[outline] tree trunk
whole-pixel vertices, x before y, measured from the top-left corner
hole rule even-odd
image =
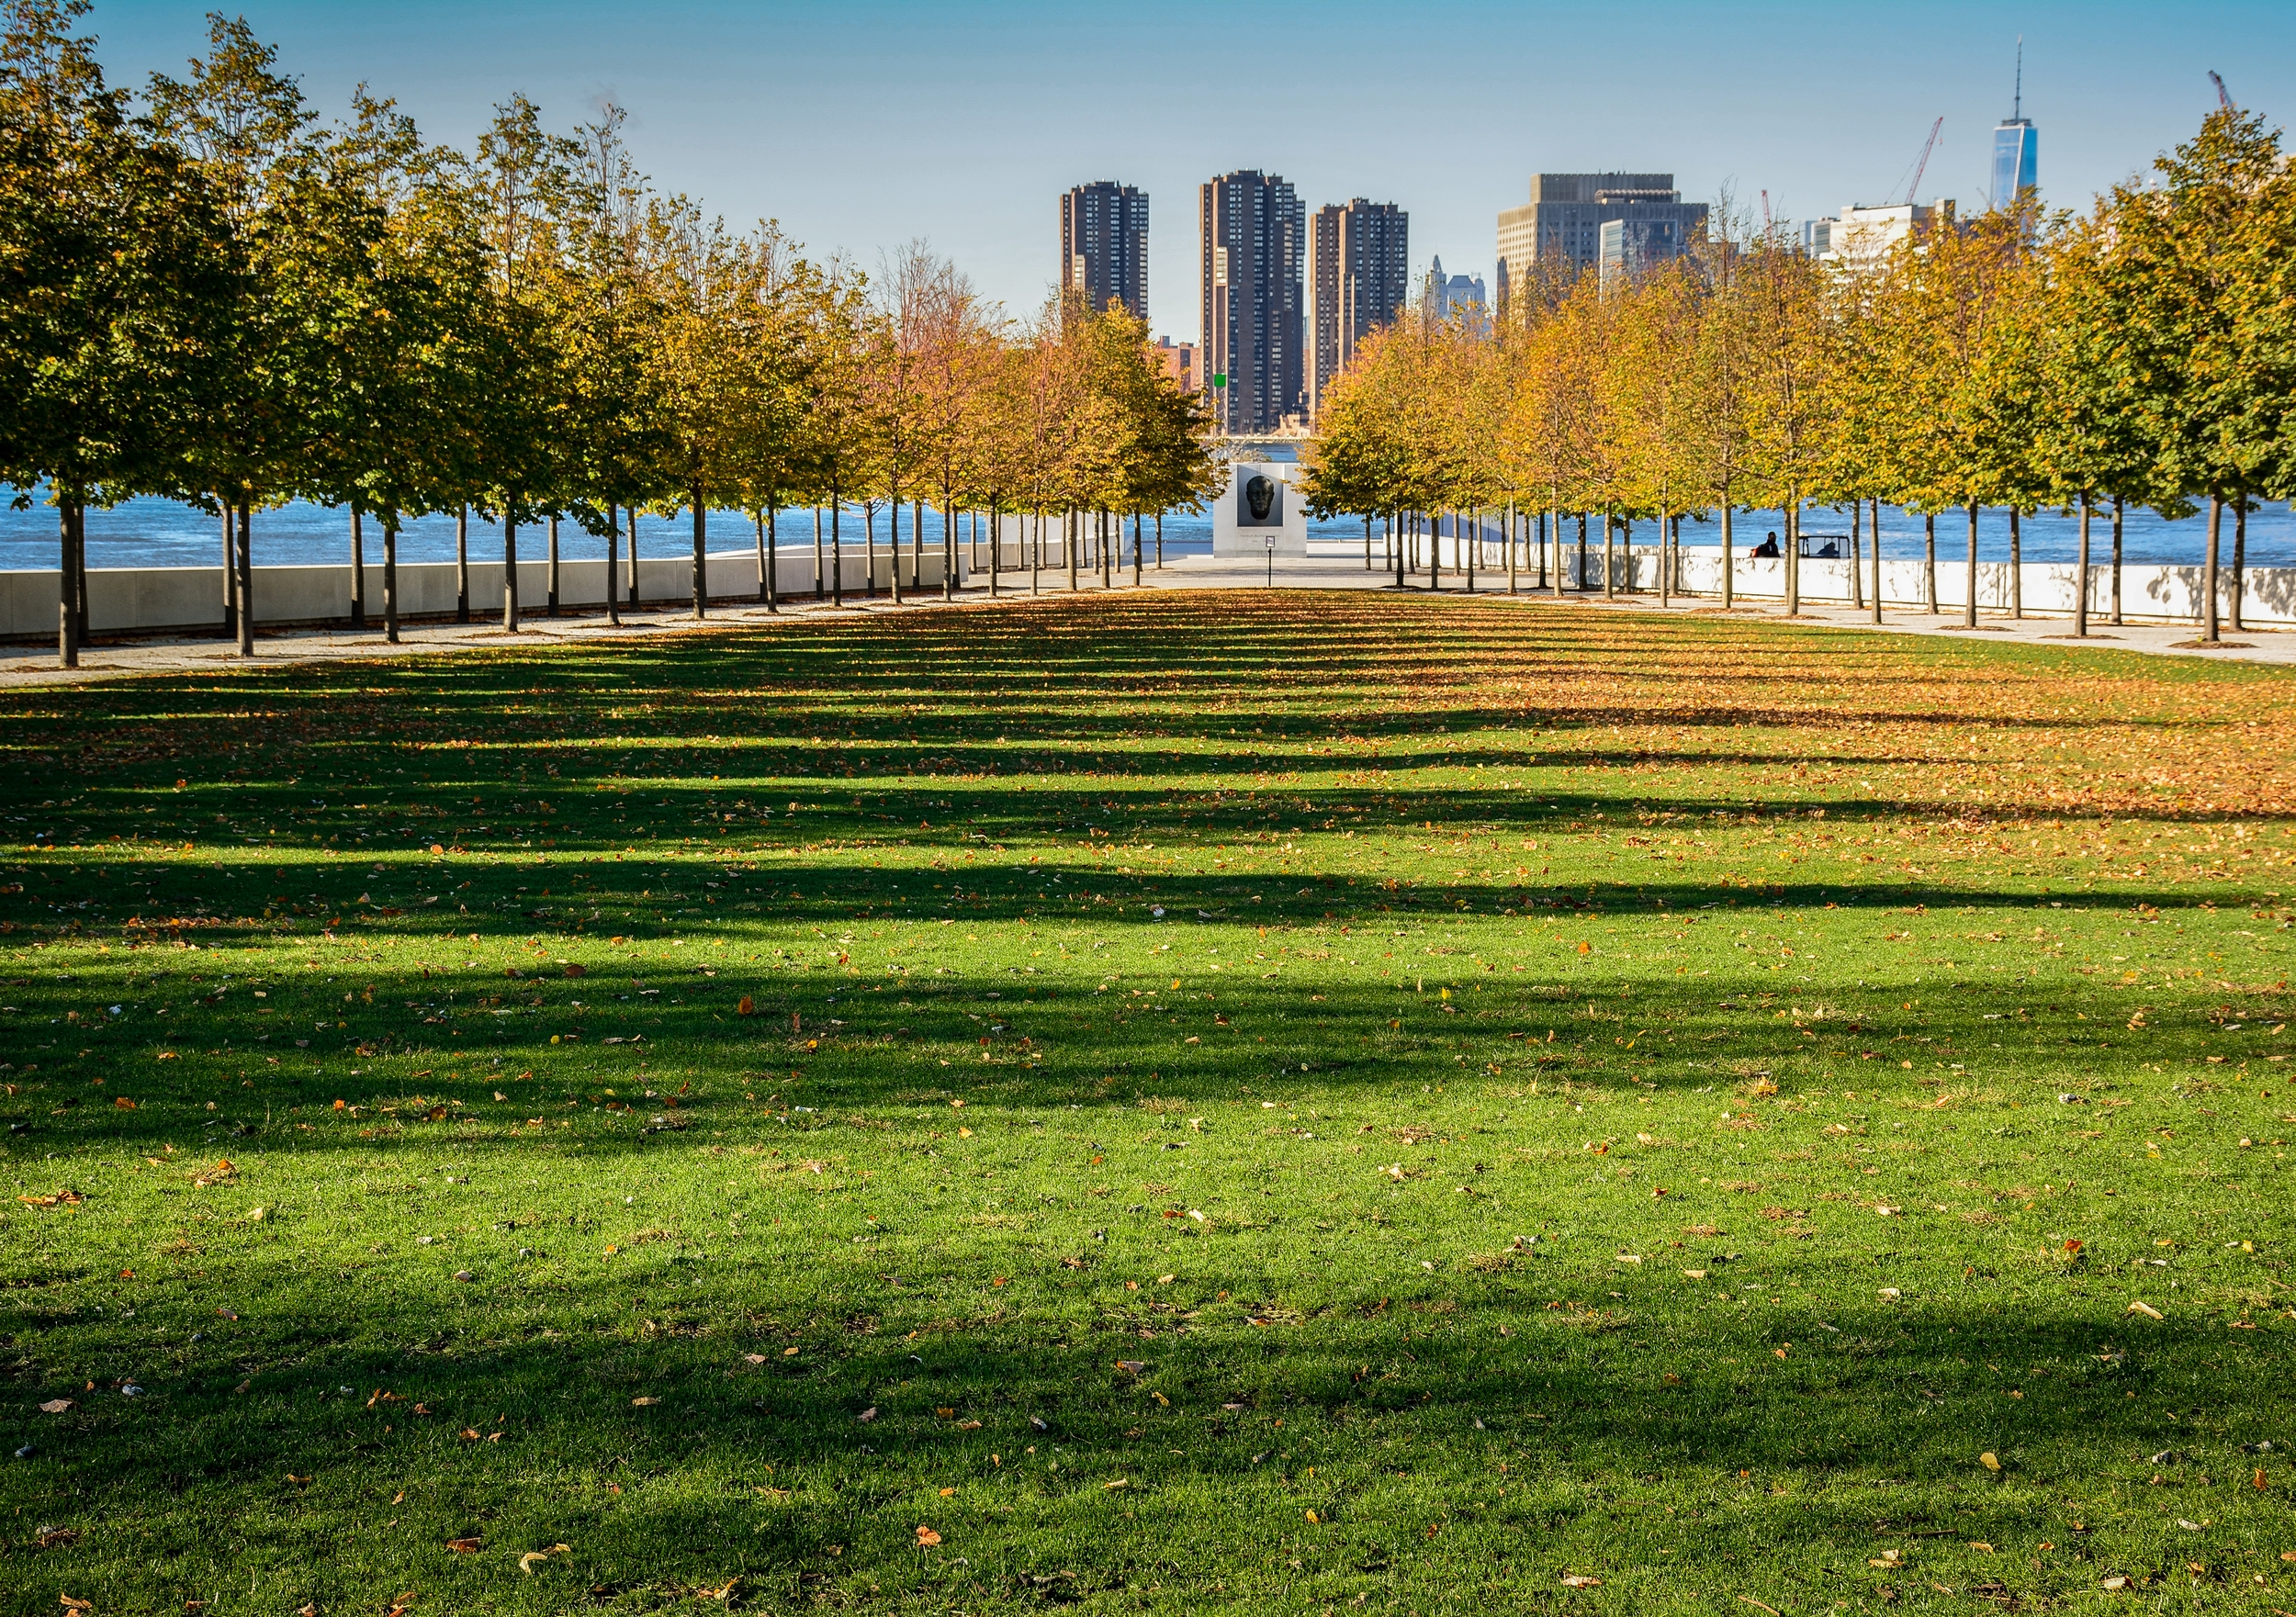
[[[2090,532],[2093,500],[2088,490],[2084,490],[2080,499],[2074,618],[2076,637],[2086,637],[2088,634],[2088,600],[2090,574]]]
[[[956,524],[952,493],[944,489],[941,501],[943,520],[943,571],[942,598],[945,602],[953,601],[958,583]],[[973,533],[977,540],[977,514],[974,518]]]
[[[923,524],[925,503],[920,498],[912,500],[912,545],[910,583],[912,590],[922,590]]]
[[[398,519],[395,510],[384,512],[383,599],[385,636],[387,643],[399,644],[400,636],[397,561]]]
[[[1455,520],[1455,533],[1466,539],[1467,549],[1464,563],[1464,585],[1466,592],[1471,595],[1475,590],[1475,571],[1480,546],[1482,532],[1482,512],[1480,508],[1473,508]],[[1455,560],[1458,555],[1455,544]]]
[[[1429,529],[1426,556],[1428,583],[1427,588],[1430,592],[1439,592],[1441,570],[1440,542],[1442,519],[1439,511],[1430,511],[1428,515]]]
[[[2122,623],[2122,585],[2123,523],[2125,497],[2117,493],[2114,499],[2111,539],[2110,621],[2115,626]]]
[[[1861,582],[1863,509],[1863,500],[1853,500],[1852,504],[1852,529],[1849,544],[1849,570],[1848,591],[1850,605],[1854,612],[1863,608]]]
[[[634,611],[641,604],[640,582],[638,511],[634,505],[626,511],[628,545],[625,599]]]
[[[362,512],[355,502],[351,510],[351,577],[350,625],[355,633],[366,627],[364,545]]]
[[[1799,615],[1799,523],[1800,514],[1798,491],[1790,491],[1784,514],[1784,612],[1788,617]]]
[[[902,502],[895,489],[889,502],[890,589],[892,602],[896,605],[902,604],[905,600],[901,572],[902,555],[899,541],[899,517],[902,513]]]
[[[840,515],[841,502],[838,490],[833,481],[831,491],[830,522],[830,550],[829,554],[831,597],[832,607],[842,608]]]
[[[461,624],[469,623],[468,537],[468,509],[466,503],[458,507],[456,522],[456,622]]]
[[[1064,516],[1064,558],[1068,577],[1068,589],[1073,593],[1079,590],[1078,531],[1082,515],[1075,508],[1068,508]]]
[[[75,548],[73,525],[69,496],[58,497],[60,578],[59,613],[59,667],[68,669],[78,668],[80,646],[77,589],[74,575]]]
[[[503,598],[503,629],[508,634],[518,632],[518,569],[517,566],[515,498],[506,500],[503,520],[504,562]]]
[[[990,600],[999,599],[1001,578],[1001,526],[999,508],[996,494],[991,492],[987,510],[989,536],[987,549]]]
[[[1163,513],[1160,510],[1155,518],[1155,566],[1158,570],[1163,570],[1165,564],[1164,556]]]
[[[2238,485],[2232,491],[2232,632],[2241,633],[2241,588],[2248,578],[2248,490]],[[81,508],[81,577],[84,589],[87,577],[87,507]]]
[[[816,502],[813,509],[814,544],[814,567],[815,576],[814,597],[817,601],[825,598],[827,578],[821,507]]]
[[[873,500],[863,500],[864,515],[865,565],[864,599],[873,600],[876,593],[874,565],[875,556],[873,522],[875,504]]]
[[[1937,583],[1935,512],[1925,512],[1925,547],[1924,581],[1926,607],[1930,615],[1938,615],[1940,610],[1938,599]]]
[[[2213,644],[2221,639],[2219,593],[2219,559],[2221,545],[2221,523],[2223,501],[2220,489],[2211,488],[2203,571],[2204,619],[2204,639]]]
[[[2010,613],[2013,619],[2021,619],[2021,542],[2020,513],[2013,504],[2009,511],[2009,581]]]
[[[1732,510],[1726,480],[1720,511],[1721,522],[1721,601],[1726,612],[1734,606],[1734,559]]]
[[[1967,505],[1968,533],[1967,583],[1964,619],[1964,627],[1975,628],[1977,621],[1978,559],[1978,504],[1973,500]]]
[[[237,605],[236,575],[233,549],[233,528],[234,506],[231,500],[219,496],[221,511],[220,527],[223,624],[223,638],[231,639],[236,635]]]
[[[1142,514],[1136,510],[1132,514],[1133,533],[1133,587],[1138,588],[1142,585],[1143,554]]]
[[[1574,590],[1581,594],[1587,591],[1587,583],[1584,576],[1589,560],[1588,528],[1587,513],[1583,511],[1576,513],[1578,551],[1574,575]]]
[[[617,597],[619,593],[619,538],[621,511],[617,502],[610,501],[608,507],[609,531],[605,538],[605,563],[604,601],[606,612],[610,625],[619,626],[620,615]]]
[[[1614,535],[1615,522],[1611,511],[1606,506],[1603,512],[1603,590],[1605,601],[1615,600]]]
[[[1871,521],[1869,524],[1873,558],[1873,622],[1878,626],[1882,622],[1883,560],[1882,556],[1880,500],[1876,499],[1871,502]]]
[[[78,642],[84,647],[92,642],[92,619],[86,555],[85,517],[86,504],[84,497],[75,497],[72,505],[73,545],[73,570]]]
[[[560,517],[555,513],[548,519],[547,536],[546,595],[546,609],[547,617],[556,618],[559,612],[561,587],[561,554],[559,526]]]
[[[252,592],[252,514],[249,505],[242,500],[238,509],[236,558],[239,652],[242,657],[253,657],[254,608]]]
[[[764,537],[765,545],[763,587],[765,603],[770,613],[778,613],[778,538],[777,524],[778,508],[776,503],[769,501],[764,513],[765,531]]]
[[[702,489],[697,486],[690,491],[692,521],[692,590],[693,619],[698,622],[705,619],[707,594],[706,556],[706,505]]]

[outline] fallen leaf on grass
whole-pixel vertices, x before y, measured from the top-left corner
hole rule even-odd
[[[632,1398],[633,1406],[641,1408],[657,1406],[663,1401],[660,1398],[653,1396],[641,1396]]]
[[[445,1547],[456,1553],[462,1554],[475,1553],[482,1547],[482,1540],[478,1537],[467,1537],[445,1541]]]
[[[1979,1463],[1988,1470],[1998,1472],[2002,1468],[1997,1454],[1989,1451],[1979,1454]]]
[[[917,1529],[917,1542],[919,1547],[929,1547],[938,1545],[942,1542],[941,1535],[929,1526],[920,1524]]]
[[[34,1540],[36,1547],[42,1550],[68,1545],[78,1541],[83,1534],[79,1529],[52,1527],[38,1530]]]
[[[2130,1314],[2137,1314],[2156,1320],[2164,1319],[2165,1316],[2158,1310],[2141,1300],[2131,1302],[2126,1310]]]
[[[92,1612],[95,1609],[92,1602],[75,1598],[66,1594],[60,1594],[59,1599],[62,1604],[67,1611]]]
[[[51,1414],[61,1414],[68,1411],[76,1407],[75,1400],[61,1398],[43,1402],[39,1407],[42,1412]]]
[[[866,1422],[874,1421],[878,1417],[879,1411],[876,1407],[872,1406],[861,1412],[857,1418],[858,1421]]]
[[[1115,1367],[1126,1374],[1137,1376],[1144,1372],[1147,1367],[1146,1362],[1128,1359],[1114,1360]]]
[[[535,1565],[545,1561],[554,1554],[569,1553],[571,1546],[560,1542],[546,1549],[524,1553],[519,1558],[519,1566],[522,1572],[531,1576]]]
[[[1562,1575],[1561,1581],[1565,1587],[1578,1589],[1602,1587],[1603,1580],[1593,1577],[1571,1574]],[[1581,952],[1586,952],[1586,946],[1581,944]]]

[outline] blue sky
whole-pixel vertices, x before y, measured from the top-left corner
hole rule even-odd
[[[2042,187],[2052,204],[2077,205],[2191,131],[2214,102],[2206,70],[2223,73],[2236,99],[2280,122],[2296,85],[2296,6],[2133,4],[1534,5],[1452,0],[1423,5],[919,4],[907,0],[624,3],[250,0],[243,13],[330,113],[360,79],[399,100],[433,138],[467,142],[497,100],[522,90],[563,126],[587,117],[602,95],[629,107],[633,148],[659,187],[688,192],[737,224],[771,215],[811,249],[875,264],[880,252],[917,237],[962,264],[984,291],[1021,312],[1041,299],[1055,274],[1058,193],[1078,181],[1115,177],[1152,194],[1150,314],[1156,331],[1191,340],[1196,325],[1195,186],[1218,171],[1258,167],[1289,178],[1310,207],[1362,195],[1408,208],[1414,263],[1490,275],[1497,211],[1520,202],[1534,170],[1671,170],[1687,197],[1710,200],[1721,186],[1800,219],[1900,189],[1932,118],[1947,120],[1921,194],[1983,200],[1991,127],[2009,114],[2016,36],[2025,35],[2025,113],[2039,124]],[[174,71],[204,40],[203,6],[100,0],[92,20],[112,80],[140,85],[153,67]]]

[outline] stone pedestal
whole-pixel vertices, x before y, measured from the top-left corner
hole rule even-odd
[[[1273,538],[1276,556],[1300,559],[1306,556],[1307,511],[1298,486],[1303,468],[1295,463],[1239,461],[1230,464],[1228,485],[1211,500],[1213,555],[1218,559],[1265,557]]]

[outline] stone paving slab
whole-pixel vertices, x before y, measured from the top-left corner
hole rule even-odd
[[[239,667],[443,655],[515,645],[625,640],[751,627],[775,619],[761,605],[715,607],[699,623],[684,609],[629,614],[618,627],[600,614],[524,617],[518,635],[505,634],[498,620],[402,626],[400,644],[388,645],[377,629],[259,632],[253,659],[240,658],[233,645],[214,637],[124,641],[84,647],[78,670],[60,669],[52,649],[0,648],[0,691],[156,674],[219,673]],[[2032,616],[2020,620],[1986,615],[1975,633],[1998,639],[2279,665],[2296,664],[2296,632],[2283,628],[2225,630],[2223,646],[2202,649],[2192,624],[2093,623],[2088,642],[2072,640],[2070,619]],[[1033,596],[1026,571],[1001,574],[998,599],[991,602],[984,575],[974,575],[951,606],[929,590],[896,608],[887,598],[850,597],[842,606],[805,599],[783,601],[780,618],[788,621],[940,610],[986,610],[1017,601],[1056,600],[1065,593],[1066,572],[1046,569]],[[1534,592],[1526,580],[1516,596],[1507,595],[1503,571],[1495,579],[1479,570],[1473,600],[1536,611],[1709,613],[1721,610],[1709,597],[1678,597],[1663,608],[1655,595],[1621,595],[1607,602],[1598,594]],[[1159,590],[1243,590],[1268,588],[1267,563],[1194,556],[1142,571],[1142,587]],[[1289,590],[1394,590],[1392,573],[1364,570],[1359,559],[1312,556],[1275,562],[1275,587]],[[1874,630],[1869,612],[1855,612],[1842,603],[1806,604],[1799,617],[1788,620],[1776,601],[1743,601],[1732,610],[1746,616],[1838,628]],[[1958,616],[1889,607],[1879,632],[1913,634],[1966,634]],[[1408,591],[1420,599],[1468,601],[1463,574],[1445,574],[1441,591],[1430,598],[1424,575],[1413,577]],[[1098,593],[1097,576],[1085,575],[1084,593]],[[1128,568],[1118,575],[1118,590],[1132,589]]]

